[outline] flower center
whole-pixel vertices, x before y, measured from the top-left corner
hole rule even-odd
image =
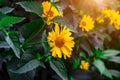
[[[84,22],[80,23],[84,26],[86,26],[86,22],[82,21]]]
[[[60,48],[61,47],[64,45],[64,39],[60,37],[57,37],[55,41],[56,46]]]
[[[48,15],[48,17],[53,17],[53,13],[54,15],[53,11],[46,11],[46,15]]]

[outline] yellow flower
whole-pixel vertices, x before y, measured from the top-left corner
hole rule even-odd
[[[110,24],[113,24],[116,29],[119,30],[120,30],[120,16],[119,12],[114,10],[109,9],[105,9],[100,12],[110,19]]]
[[[100,16],[99,15],[96,19],[96,20],[100,25],[100,23],[104,23],[104,19]]]
[[[90,65],[89,64],[89,63],[83,60],[81,62],[80,68],[84,70],[88,70]]]
[[[120,14],[117,19],[114,23],[114,27],[118,30],[120,30]]]
[[[46,1],[44,2],[42,2],[43,10],[42,17],[46,18],[48,20],[46,20],[48,25],[50,25],[52,19],[57,16],[61,16],[61,15],[57,9],[56,10],[55,6],[52,6],[50,2]]]
[[[114,24],[114,23],[119,15],[119,12],[114,10],[109,9],[105,9],[100,12],[110,19],[110,24]]]
[[[70,30],[71,29],[69,29],[65,26],[59,26],[56,22],[55,25],[54,29],[50,32],[48,34],[48,42],[51,48],[50,52],[51,51],[52,52],[52,56],[56,58],[59,57],[57,58],[62,58],[63,55],[64,59],[66,59],[66,57],[70,58],[72,53],[72,48],[73,48],[75,43],[74,43],[73,39],[75,38],[71,37],[72,32],[71,34]]]
[[[94,28],[94,22],[92,18],[90,16],[84,15],[82,19],[79,24],[79,28],[83,29],[81,30],[84,31],[88,32]]]

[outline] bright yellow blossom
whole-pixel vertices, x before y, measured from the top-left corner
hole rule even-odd
[[[84,31],[88,32],[94,28],[94,22],[92,18],[90,16],[84,15],[82,19],[79,24],[79,28],[83,29],[81,30]]]
[[[114,27],[118,30],[120,30],[120,14],[114,23]]]
[[[113,24],[116,29],[119,30],[120,30],[120,16],[119,12],[114,10],[109,9],[105,9],[100,12],[110,19],[110,24]]]
[[[81,62],[80,69],[87,70],[88,70],[90,65],[89,64],[89,63],[83,60]]]
[[[57,16],[61,16],[61,15],[57,9],[56,10],[55,6],[51,6],[53,5],[49,2],[47,1],[43,2],[42,3],[43,10],[42,17],[44,17],[48,20],[46,20],[48,25],[50,25],[52,19],[56,17]]]
[[[50,32],[48,34],[48,42],[51,48],[50,52],[51,51],[52,52],[52,56],[56,58],[59,57],[57,58],[62,58],[63,55],[64,59],[66,59],[66,57],[70,58],[72,54],[72,49],[73,51],[72,47],[73,48],[75,43],[74,43],[73,39],[75,38],[71,37],[72,33],[70,32],[70,28],[69,30],[66,26],[59,26],[56,22],[55,25],[54,29]]]
[[[104,23],[104,19],[100,16],[99,15],[96,19],[96,20],[99,24]]]
[[[100,12],[110,19],[110,24],[114,24],[114,23],[119,15],[119,12],[114,10],[109,9],[105,9]]]

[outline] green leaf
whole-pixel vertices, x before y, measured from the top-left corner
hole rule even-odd
[[[3,18],[2,18],[0,22],[0,29],[5,28],[6,28],[12,25],[20,22],[24,20],[24,18],[11,16],[7,16]]]
[[[120,72],[116,70],[109,70],[110,73],[117,78],[119,78],[120,80]]]
[[[80,58],[79,58],[74,62],[73,66],[73,69],[76,69],[80,64]]]
[[[119,54],[120,54],[120,51],[116,50],[107,50],[102,52],[104,52],[104,55],[100,57],[110,57],[115,56]]]
[[[22,25],[24,26],[20,29],[24,38],[27,39],[34,35],[34,33],[35,35],[37,31],[38,32],[41,28],[41,27],[43,24],[42,18],[35,20],[29,23],[27,23],[24,25]]]
[[[5,4],[5,0],[0,0],[0,5],[1,5]]]
[[[49,54],[50,48],[49,44],[46,42],[47,43],[42,43],[44,50],[46,54]],[[47,41],[47,34],[46,30],[45,30],[42,35],[42,37],[41,41]]]
[[[120,63],[120,57],[114,56],[109,59],[108,60],[116,63]]]
[[[104,75],[112,80],[113,80],[112,74],[108,71],[110,70],[105,69],[103,73],[103,75]]]
[[[25,9],[25,11],[34,13],[40,16],[41,16],[42,12],[42,8],[41,3],[34,1],[24,1],[16,3],[17,4],[21,6],[21,7]]]
[[[102,50],[98,49],[94,49],[93,52],[95,55],[99,57],[104,55],[105,54]]]
[[[14,73],[25,73],[34,69],[35,69],[40,66],[45,67],[44,64],[36,59],[32,59],[34,60],[31,60],[28,62],[24,64],[23,63],[18,65],[20,65],[20,67],[14,70],[12,69],[10,69],[8,70]]]
[[[52,60],[49,62],[52,69],[60,76],[62,80],[68,80],[68,78],[65,66],[63,62],[56,60]]]
[[[0,12],[0,20],[5,17],[7,16],[7,15]]]
[[[41,56],[38,52],[37,54],[37,59],[40,60],[43,58]]]
[[[105,70],[106,69],[103,61],[99,59],[94,59],[93,65],[94,63],[94,65],[98,70],[101,74],[103,74]]]
[[[74,80],[74,79],[71,75],[70,80]]]
[[[36,70],[31,70],[33,71],[30,71],[26,73],[21,74],[17,73],[13,73],[9,71],[8,71],[10,79],[11,80],[34,80],[35,74],[36,74]]]
[[[89,60],[84,52],[80,52],[79,55],[80,56],[85,59],[85,60],[89,62]]]
[[[4,8],[0,8],[0,12],[4,13],[5,14],[12,12],[14,9],[15,8],[6,7],[2,7]]]
[[[20,54],[21,52],[19,39],[18,34],[15,32],[9,32],[7,36],[5,38],[6,42],[7,42],[14,52],[17,58],[20,58]]]

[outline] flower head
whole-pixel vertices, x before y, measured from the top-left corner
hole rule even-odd
[[[110,19],[110,24],[114,24],[114,23],[119,15],[119,12],[114,10],[109,9],[105,9],[100,12]]]
[[[96,20],[100,25],[100,23],[104,23],[104,19],[100,16],[99,15],[96,19]]]
[[[84,70],[88,70],[90,65],[89,64],[89,63],[83,60],[81,62],[80,68]]]
[[[116,29],[119,30],[120,30],[120,16],[119,12],[114,10],[109,9],[105,9],[100,12],[110,19],[110,24],[113,24]]]
[[[53,18],[57,16],[61,16],[61,15],[58,10],[57,10],[55,6],[51,6],[53,5],[49,2],[47,1],[43,2],[42,1],[43,11],[42,16],[46,18],[47,18],[47,22],[48,26],[51,22],[50,22]]]
[[[81,30],[84,31],[88,32],[94,28],[94,22],[92,18],[90,16],[84,15],[81,21],[80,20],[79,28],[83,29]]]
[[[51,51],[52,52],[52,56],[55,57],[62,58],[62,56],[63,56],[65,60],[67,56],[68,57],[70,58],[72,53],[72,48],[73,48],[75,43],[74,43],[73,39],[75,38],[71,37],[72,32],[71,34],[70,30],[71,29],[69,29],[65,26],[60,26],[59,28],[59,26],[56,22],[55,25],[54,29],[50,32],[48,34],[48,42],[51,48],[50,52]]]

